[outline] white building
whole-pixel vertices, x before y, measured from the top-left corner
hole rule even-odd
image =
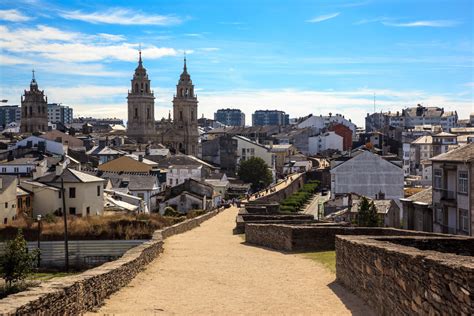
[[[41,214],[43,215],[56,211],[62,212],[62,204],[58,204],[62,198],[62,194],[61,190],[55,191],[61,187],[61,181],[63,180],[65,192],[66,205],[67,211],[69,215],[83,216],[102,215],[104,206],[103,189],[105,180],[101,178],[72,169],[67,168],[63,170],[58,165],[56,173],[51,173],[39,178],[35,181],[25,181],[21,186],[34,193],[33,215]],[[40,200],[40,194],[35,194],[40,192],[41,185],[56,188],[51,190],[58,194],[52,193],[44,197],[45,200]],[[36,188],[40,185],[40,189]]]
[[[17,178],[14,176],[10,176],[2,175],[0,178],[0,218],[1,224],[7,224],[16,219],[17,211]]]
[[[346,126],[352,130],[353,135],[356,135],[356,131],[357,127],[354,123],[352,123],[350,119],[346,119],[343,115],[337,113],[334,117],[331,113],[327,116],[311,116],[302,122],[298,124],[298,128],[302,128],[311,127],[314,131],[318,132],[322,129],[327,127],[332,124],[342,124]]]
[[[271,152],[271,150],[265,146],[251,140],[245,137],[241,136],[234,136],[233,139],[237,140],[237,147],[238,159],[237,164],[250,158],[258,157],[264,160],[269,167],[273,170],[275,169],[275,158],[276,160],[275,154]]]
[[[34,172],[34,174],[38,176],[42,176],[47,170],[47,160],[42,158],[42,160],[33,157],[29,158],[25,158],[18,158],[10,161],[0,162],[0,174],[6,174],[20,176],[32,176]]]
[[[373,199],[380,193],[384,194],[384,199],[392,199],[396,201],[404,197],[404,178],[402,166],[386,160],[380,156],[369,151],[364,150],[347,160],[331,162],[331,194],[333,199],[336,194],[347,193],[355,193],[369,197]]]
[[[341,152],[343,151],[343,138],[339,135],[334,132],[328,132],[313,136],[308,138],[309,155],[314,155],[319,154],[327,150],[337,150]]]
[[[15,145],[15,149],[20,148],[30,148],[56,155],[64,155],[66,151],[66,147],[61,143],[54,141],[48,140],[40,137],[34,136],[30,136],[18,142]]]
[[[199,181],[203,179],[203,165],[171,165],[168,170],[167,177],[167,184],[170,186],[175,186],[184,183],[188,179],[193,179]]]

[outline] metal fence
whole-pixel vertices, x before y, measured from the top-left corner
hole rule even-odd
[[[69,262],[71,267],[90,267],[99,265],[105,262],[113,260],[123,255],[129,249],[141,244],[148,240],[69,240]],[[42,241],[40,247],[40,264],[42,267],[61,268],[65,266],[65,249],[63,241]],[[31,251],[37,248],[37,242],[28,242],[28,249]],[[4,253],[5,243],[0,243],[0,255]]]

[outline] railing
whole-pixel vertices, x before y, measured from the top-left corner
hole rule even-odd
[[[441,192],[441,199],[445,200],[454,201],[452,200],[456,201],[456,192],[454,191],[449,190],[445,189],[442,189]]]

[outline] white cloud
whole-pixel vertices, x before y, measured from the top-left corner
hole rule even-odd
[[[137,58],[137,51],[138,45],[124,42],[122,35],[117,35],[101,33],[94,35],[65,31],[55,28],[42,25],[36,27],[20,28],[9,28],[6,26],[0,26],[0,32],[2,36],[0,39],[0,49],[11,54],[21,54],[26,57],[33,56],[37,59],[38,56],[51,60],[70,62],[92,62],[106,60],[135,61]],[[161,47],[157,47],[153,45],[149,45],[142,49],[143,58],[156,59],[166,56],[174,56],[180,54],[175,48]]]
[[[141,12],[120,8],[115,8],[104,11],[87,13],[78,10],[74,11],[66,11],[59,13],[63,18],[73,20],[78,20],[95,24],[103,23],[106,24],[135,25],[160,25],[162,26],[178,24],[182,22],[180,18],[174,16],[164,15],[145,14]]]
[[[459,24],[459,22],[454,20],[418,20],[420,21],[404,22],[395,22],[383,21],[382,23],[387,26],[402,27],[453,27]]]
[[[200,48],[200,50],[206,52],[211,52],[218,51],[221,49],[214,47],[207,47],[203,48]]]
[[[317,23],[331,19],[336,17],[341,14],[339,13],[341,12],[338,12],[334,13],[323,15],[318,16],[308,20],[306,20],[306,22],[311,23]]]
[[[31,20],[31,17],[26,16],[17,10],[13,9],[9,9],[11,10],[0,10],[0,20],[2,20],[12,22],[23,22]]]

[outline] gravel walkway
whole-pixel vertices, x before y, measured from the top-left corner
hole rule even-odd
[[[165,241],[165,251],[127,286],[110,297],[97,313],[102,314],[121,314],[136,315],[151,314],[208,315],[212,314],[227,315],[245,314],[262,315],[288,314],[295,315],[341,315],[352,314],[367,315],[371,313],[360,300],[335,283],[335,276],[321,265],[298,254],[286,254],[244,244],[242,236],[232,235],[237,209],[233,207],[203,223],[200,227],[185,233],[171,237]]]

